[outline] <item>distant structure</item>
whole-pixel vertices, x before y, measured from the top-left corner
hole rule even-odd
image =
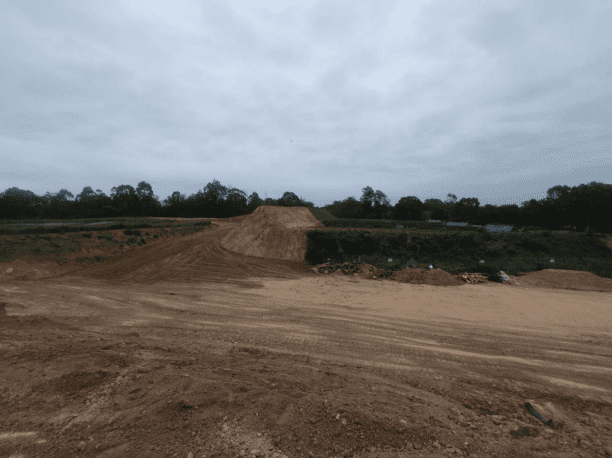
[[[486,225],[485,228],[488,232],[509,232],[512,230],[513,226],[492,225],[491,225]]]
[[[498,225],[489,225],[484,226],[485,230],[489,232],[510,232],[514,226]],[[451,222],[447,222],[442,225],[451,226],[468,226],[468,223]],[[431,220],[431,219],[427,222],[434,223],[439,223],[443,221],[439,220]],[[483,226],[479,226],[475,225],[472,227],[481,227]]]

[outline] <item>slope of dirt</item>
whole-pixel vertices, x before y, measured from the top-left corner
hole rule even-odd
[[[439,456],[514,457],[604,457],[612,427],[612,395],[609,384],[612,373],[610,294],[510,288],[497,284],[445,288],[321,275],[299,280],[253,279],[262,286],[257,289],[235,288],[232,284],[190,283],[125,284],[111,281],[79,278],[36,282],[21,281],[0,286],[4,312],[0,316],[0,412],[0,455],[19,458],[81,456],[218,457],[258,456],[275,457],[434,457]]]
[[[247,256],[222,248],[222,239],[254,215],[229,220],[213,220],[213,226],[197,233],[141,246],[95,265],[47,278],[4,277],[0,287],[0,455],[13,458],[82,456],[87,457],[336,457],[381,458],[458,456],[488,458],[553,456],[563,458],[612,456],[612,330],[611,293],[549,288],[558,271],[539,272],[518,277],[522,286],[494,283],[467,284],[441,270],[406,270],[384,279],[372,266],[364,265],[361,272],[346,274],[336,266],[328,266],[330,274],[315,273],[305,261]],[[566,275],[563,287],[590,276]],[[524,278],[535,278],[535,284],[523,286]]]
[[[307,208],[260,206],[251,214],[227,219],[211,218],[212,226],[186,236],[166,236],[162,243],[149,241],[146,246],[114,248],[111,257],[91,266],[78,265],[73,262],[63,266],[50,259],[44,261],[19,259],[8,263],[0,263],[0,278],[37,279],[75,276],[135,283],[178,282],[185,283],[216,282],[240,284],[244,287],[257,287],[250,279],[254,277],[293,279],[313,276],[313,267],[303,260],[306,248],[306,231],[323,226]],[[612,292],[612,279],[605,279],[590,273],[548,269],[519,276],[508,275],[507,287],[528,288],[532,287],[607,292]],[[416,284],[425,284],[437,286],[461,286],[466,283],[461,274],[454,275],[439,269],[406,268],[392,274],[388,280]],[[366,263],[349,276],[381,281],[381,270]],[[341,266],[333,266],[327,272],[340,275]],[[95,254],[105,255],[102,247],[95,247]],[[315,275],[323,274],[324,269],[319,269]]]
[[[125,243],[137,237],[125,234],[123,230],[106,230],[92,233],[90,237],[82,237],[83,233],[49,234],[47,240],[41,239],[34,236],[12,236],[0,235],[0,244],[9,247],[12,260],[5,262],[0,262],[0,281],[9,281],[13,279],[28,280],[37,280],[79,270],[92,264],[96,264],[93,258],[97,256],[114,258],[122,254],[140,250],[139,246]],[[169,240],[184,237],[179,233],[180,228],[176,229],[166,227],[141,229],[142,235],[137,239],[144,238],[148,247],[156,246]],[[28,247],[25,255],[20,254],[24,245]],[[57,249],[61,250],[60,254],[54,255]],[[47,250],[51,254],[44,254]]]
[[[259,206],[248,218],[244,218],[237,226],[228,231],[221,241],[220,245],[227,250],[244,255],[265,258],[283,259],[297,261],[303,261],[306,254],[306,231],[324,227],[322,223],[314,217],[310,210],[304,207],[287,207]]]

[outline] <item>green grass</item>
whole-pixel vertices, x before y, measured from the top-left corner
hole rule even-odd
[[[506,274],[515,275],[547,269],[586,271],[604,278],[612,278],[612,250],[605,242],[612,236],[601,234],[589,236],[581,233],[566,233],[543,231],[536,231],[532,233],[492,233],[473,231],[415,231],[405,238],[385,239],[385,233],[349,231],[337,241],[333,235],[312,241],[319,246],[328,245],[328,250],[309,253],[309,264],[328,262],[333,264],[360,259],[378,268],[387,270],[386,277],[395,271],[404,269],[409,261],[414,260],[416,267],[427,269],[432,265],[452,274],[467,272],[477,272],[485,274],[491,281],[499,281],[498,272],[503,270]],[[354,256],[350,254],[369,246],[366,252]],[[388,246],[382,253],[374,251],[380,246]],[[347,252],[338,249],[338,242]],[[486,261],[481,265],[480,260]]]
[[[38,260],[55,260],[61,263],[65,262],[64,256],[69,253],[81,251],[84,242],[89,239],[97,240],[101,249],[110,251],[114,249],[113,254],[117,253],[116,249],[125,246],[141,246],[146,244],[148,239],[156,239],[161,236],[157,234],[150,236],[148,232],[142,235],[142,228],[160,229],[162,236],[169,233],[185,235],[202,230],[211,224],[206,221],[185,221],[178,222],[167,220],[151,220],[147,218],[112,218],[119,224],[82,227],[77,225],[53,227],[35,226],[9,226],[0,223],[0,235],[16,236],[17,240],[6,240],[0,237],[0,262],[9,262],[15,259],[23,258]],[[91,258],[84,257],[74,260],[79,263],[91,263],[100,262],[108,257],[95,256]],[[109,230],[123,229],[124,234],[130,236],[127,241],[116,240]],[[84,223],[106,221],[100,218],[85,220],[58,221],[48,220],[37,222],[75,222]],[[56,237],[50,234],[65,234],[61,237]],[[26,221],[31,224],[38,221]],[[170,230],[164,229],[170,226]],[[7,223],[12,221],[1,221]]]
[[[311,211],[315,217],[319,220],[323,222],[328,221],[332,221],[339,220],[341,219],[334,216],[334,215],[324,210],[317,208],[312,208]]]

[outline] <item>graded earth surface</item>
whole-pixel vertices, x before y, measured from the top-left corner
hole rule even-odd
[[[186,236],[170,236],[130,249],[90,267],[20,259],[0,264],[0,457],[23,458],[38,457],[351,457],[603,457],[612,455],[612,281],[589,273],[549,269],[516,277],[517,283],[468,283],[439,269],[423,272],[409,269],[391,279],[375,278],[373,272],[320,274],[304,261],[306,231],[320,224],[306,208],[259,207],[253,214],[230,219],[212,219],[212,226]]]

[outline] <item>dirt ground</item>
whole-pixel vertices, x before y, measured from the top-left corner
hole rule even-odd
[[[313,223],[312,214],[294,209],[267,210],[261,206],[254,214],[227,220],[213,219],[213,227],[185,236],[171,235],[139,247],[124,248],[112,258],[88,267],[74,262],[78,253],[65,263],[22,259],[0,264],[0,457],[22,458],[39,457],[349,457],[602,457],[612,455],[612,281],[589,273],[547,270],[516,277],[518,284],[483,283],[469,284],[439,269],[402,271],[389,279],[375,278],[374,272],[320,274],[295,257],[305,249],[305,230]]]

